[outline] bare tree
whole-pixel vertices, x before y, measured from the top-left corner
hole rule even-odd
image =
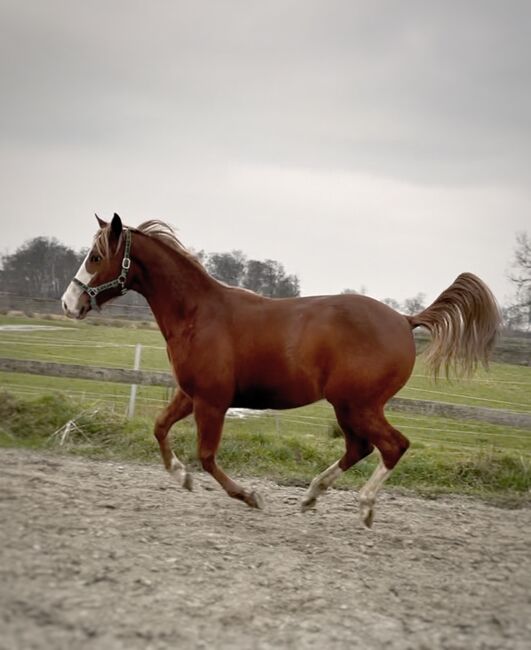
[[[401,307],[400,303],[396,300],[392,298],[385,298],[380,302],[382,302],[390,307],[396,311],[400,311]]]
[[[341,294],[350,294],[367,295],[367,286],[362,284],[358,290],[349,288],[342,290]]]
[[[425,294],[419,292],[416,296],[406,299],[403,306],[404,312],[408,315],[413,315],[417,314],[425,309],[424,300],[425,302]]]
[[[515,303],[506,309],[505,314],[509,325],[518,328],[522,328],[527,331],[531,331],[531,240],[529,236],[526,232],[519,232],[516,236],[516,244],[512,266],[512,270],[508,277],[514,285],[516,290]]]

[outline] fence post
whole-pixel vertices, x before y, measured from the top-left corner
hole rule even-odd
[[[137,384],[131,385],[129,405],[128,404],[127,418],[130,419],[134,417],[136,399],[137,391]],[[134,366],[134,370],[139,370],[140,368],[142,345],[137,343],[135,349]]]

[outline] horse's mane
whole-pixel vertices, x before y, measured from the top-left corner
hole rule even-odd
[[[174,228],[170,225],[160,220],[153,219],[144,222],[135,228],[129,228],[133,233],[137,232],[157,240],[187,258],[196,265],[204,270],[204,268],[199,259],[190,251],[186,248],[176,236]],[[97,252],[103,257],[107,257],[110,253],[108,236],[110,227],[109,226],[100,230],[96,235],[94,245]]]

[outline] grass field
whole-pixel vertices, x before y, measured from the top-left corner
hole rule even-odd
[[[60,330],[44,331],[0,331],[0,356],[17,358],[122,368],[131,368],[133,364],[135,344],[139,343],[143,346],[141,368],[145,370],[169,370],[164,341],[158,330],[127,327],[97,326],[95,321],[74,322],[66,320],[41,320],[22,317],[0,316],[0,325],[34,325],[57,326]],[[523,412],[531,412],[531,371],[529,367],[504,364],[491,364],[490,372],[480,369],[473,379],[448,382],[442,378],[437,383],[427,376],[421,356],[419,357],[413,375],[399,396],[504,409]],[[38,392],[53,385],[57,389],[90,398],[107,397],[113,400],[127,400],[130,388],[125,385],[100,384],[90,381],[28,376],[4,373],[1,378],[2,384],[16,392]],[[166,401],[168,390],[154,387],[139,387],[139,397],[146,402],[144,406],[149,407],[149,400]]]
[[[152,438],[153,416],[169,398],[168,388],[139,387],[139,417],[127,423],[123,416],[129,393],[127,385],[0,373],[0,387],[8,391],[2,400],[4,412],[0,411],[0,444],[58,448],[58,437],[49,437],[69,419],[75,419],[81,430],[66,437],[62,449],[99,456],[116,456],[140,460],[157,460],[158,448]],[[531,432],[526,430],[391,412],[388,418],[412,440],[412,447],[389,484],[427,492],[450,491],[478,494],[520,501],[528,498],[531,487]],[[305,483],[342,454],[342,439],[333,436],[333,412],[327,403],[320,403],[304,408],[243,418],[227,418],[220,460],[229,470],[244,475],[264,475],[286,482]],[[157,330],[127,327],[97,326],[88,322],[79,323],[0,316],[0,325],[38,325],[59,326],[60,330],[13,331],[0,329],[0,356],[118,367],[132,367],[135,344],[142,343],[142,369],[169,370],[163,339]],[[401,396],[531,412],[531,368],[494,363],[489,374],[482,371],[472,380],[447,383],[444,379],[435,384],[426,374],[420,357],[411,380],[402,392]],[[195,463],[195,436],[192,422],[188,420],[177,425],[174,437],[176,451],[189,463]],[[339,486],[357,485],[368,476],[374,460],[370,458],[340,480]]]

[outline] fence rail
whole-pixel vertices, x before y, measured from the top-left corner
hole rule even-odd
[[[175,378],[169,372],[147,371],[109,367],[97,367],[74,364],[65,364],[53,362],[46,362],[31,360],[24,360],[8,358],[0,358],[0,371],[68,378],[81,379],[153,386],[176,387]]]
[[[81,365],[6,358],[0,358],[0,371],[101,381],[140,385],[171,387],[175,387],[176,383],[172,374],[166,372],[146,371],[106,367],[97,367]],[[524,428],[531,428],[531,415],[506,410],[459,405],[442,402],[401,398],[392,398],[388,404],[389,408],[394,411],[449,418],[481,421],[493,424]]]

